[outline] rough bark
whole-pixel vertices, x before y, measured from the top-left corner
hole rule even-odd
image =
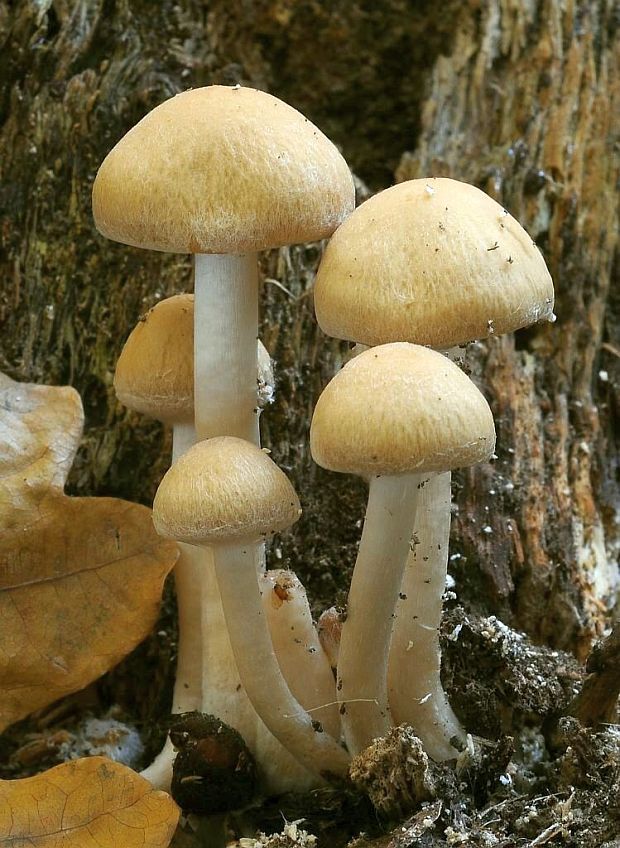
[[[612,451],[613,422],[618,410],[618,293],[609,295],[617,220],[615,136],[611,118],[619,109],[617,22],[611,0],[527,0],[437,4],[399,0],[303,4],[287,0],[146,3],[142,0],[23,0],[0,5],[0,234],[0,367],[16,379],[74,384],[83,396],[88,421],[84,444],[70,484],[75,493],[120,495],[148,502],[168,461],[161,429],[125,412],[113,399],[114,360],[135,320],[157,299],[192,285],[188,257],[156,254],[106,242],[93,230],[89,188],[104,153],[149,109],[181,88],[218,82],[242,82],[266,88],[300,108],[338,142],[359,176],[376,189],[386,186],[403,151],[397,178],[445,173],[477,183],[507,206],[528,228],[545,253],[558,289],[557,324],[480,345],[472,369],[493,403],[499,430],[498,461],[458,479],[454,566],[459,597],[528,630],[536,638],[583,654],[604,620],[610,601],[597,590],[617,539]],[[340,363],[346,346],[324,338],[313,323],[311,291],[319,244],[276,251],[263,258],[263,339],[277,363],[278,399],[263,418],[265,440],[300,491],[306,516],[274,552],[307,579],[317,604],[330,604],[347,582],[365,495],[361,484],[316,470],[309,457],[307,434],[313,400]]]

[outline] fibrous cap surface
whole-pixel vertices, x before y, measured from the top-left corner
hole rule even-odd
[[[193,544],[231,543],[256,540],[269,536],[292,525],[299,517],[301,511],[298,497],[288,479],[264,451],[253,444],[234,437],[218,437],[194,444],[166,473],[158,489],[153,506],[153,519],[157,532],[165,537]]]
[[[315,305],[318,322],[327,335],[372,345],[405,340],[444,349],[480,338],[515,330],[542,320],[553,320],[554,293],[552,280],[540,251],[520,224],[494,200],[474,186],[447,178],[414,179],[381,192],[363,203],[332,237],[320,265],[315,286]]]
[[[310,438],[312,455],[318,464],[333,471],[366,475],[440,472],[471,465],[489,458],[495,446],[495,429],[491,411],[484,397],[475,385],[454,363],[438,352],[408,343],[394,343],[369,349],[352,360],[332,379],[318,400],[312,421]]]
[[[93,212],[97,228],[108,238],[142,248],[173,252],[206,253],[243,253],[328,237],[354,209],[354,184],[345,161],[329,139],[293,107],[264,92],[242,87],[211,86],[182,92],[155,108],[125,135],[102,162],[93,187]]]

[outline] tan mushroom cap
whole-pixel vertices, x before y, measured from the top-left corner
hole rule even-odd
[[[194,415],[194,373],[193,352],[194,320],[193,295],[181,294],[162,300],[147,312],[130,333],[117,363],[114,381],[114,388],[119,401],[129,408],[166,423],[192,423]]]
[[[362,204],[334,235],[320,264],[315,287],[315,305],[318,323],[327,335],[372,345],[396,341],[408,341],[443,348],[515,330],[542,320],[553,320],[554,287],[541,252],[521,225],[500,205],[475,186],[445,178],[411,180],[381,192]]]
[[[330,470],[361,475],[394,475],[406,473],[443,472],[489,459],[495,447],[495,429],[491,411],[484,397],[474,384],[454,363],[438,352],[408,343],[394,343],[369,349],[352,360],[332,379],[319,398],[312,421],[310,439],[312,455],[318,464]]]
[[[114,388],[119,401],[129,408],[168,424],[192,423],[194,418],[194,295],[182,293],[163,300],[150,309],[131,332],[118,360],[114,380]],[[270,357],[263,344],[258,340],[258,383],[266,398],[270,397],[269,387],[273,387],[273,374]]]
[[[258,540],[269,536],[292,525],[300,516],[301,510],[297,494],[285,475],[263,450],[253,444],[234,437],[217,437],[195,444],[167,471],[157,491],[153,506],[153,519],[157,532],[162,536],[196,545],[240,542]]]
[[[208,86],[183,92],[156,107],[125,135],[102,162],[93,187],[93,210],[96,226],[105,237],[134,246],[161,251],[193,253],[243,253],[328,237],[354,209],[354,185],[348,166],[332,142],[298,111],[267,93],[243,87]]]

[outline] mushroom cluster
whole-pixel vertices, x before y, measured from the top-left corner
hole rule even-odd
[[[321,782],[323,773],[346,774],[349,758],[341,744],[334,681],[313,626],[305,593],[292,588],[279,615],[270,603],[275,590],[264,570],[264,540],[298,518],[299,503],[289,483],[260,447],[258,420],[263,401],[270,396],[269,356],[258,343],[258,250],[328,237],[354,209],[354,183],[346,163],[334,145],[300,113],[267,93],[239,87],[212,86],[184,92],[158,106],[125,135],[102,163],[92,189],[95,223],[104,236],[141,248],[194,254],[194,296],[184,295],[159,303],[133,331],[120,358],[114,385],[121,402],[173,426],[173,462],[155,502],[154,519],[161,533],[180,542],[182,553],[176,575],[180,628],[179,654],[173,708],[177,712],[196,710],[213,713],[240,733],[258,762],[263,790],[274,792],[307,788]],[[144,773],[156,786],[170,786],[174,753],[170,743]],[[283,626],[296,627],[307,648],[297,656],[290,686],[280,672],[292,647],[281,635]],[[208,502],[204,496],[214,479],[224,500]]]
[[[476,187],[447,178],[413,179],[379,193],[360,206],[334,235],[327,248],[316,278],[315,301],[317,320],[325,333],[366,346],[405,342],[433,347],[451,357],[464,358],[458,346],[555,318],[553,284],[542,254],[522,226],[499,204]],[[439,626],[447,569],[450,524],[451,470],[468,462],[453,462],[440,445],[460,414],[462,402],[456,395],[428,439],[432,451],[433,439],[443,458],[418,467],[422,475],[415,507],[414,537],[397,599],[391,638],[387,686],[392,722],[411,724],[428,752],[435,760],[451,759],[466,736],[450,706],[440,680]],[[494,439],[486,432],[488,452],[471,461],[479,461],[492,455]],[[342,631],[343,644],[351,610]],[[383,696],[373,696],[381,704]]]
[[[102,164],[93,188],[94,219],[103,235],[142,248],[195,254],[195,295],[180,295],[158,303],[131,333],[118,364],[115,385],[121,403],[173,426],[173,461],[156,494],[153,516],[158,533],[179,543],[182,552],[176,571],[180,634],[173,712],[211,712],[239,732],[257,761],[264,791],[300,789],[347,776],[350,759],[400,722],[411,724],[430,756],[440,761],[455,757],[465,735],[441,685],[438,634],[448,558],[451,470],[489,460],[496,446],[492,411],[480,390],[453,360],[455,346],[553,318],[553,285],[541,254],[522,227],[503,208],[477,188],[449,179],[412,180],[377,194],[354,211],[353,180],[344,160],[328,139],[298,112],[270,95],[247,88],[214,86],[182,93],[153,110],[119,142]],[[260,446],[259,413],[274,391],[269,355],[258,341],[258,250],[333,235],[316,276],[315,303],[318,322],[326,334],[357,343],[356,354],[330,382],[317,402],[310,433],[312,456],[325,469],[363,476],[369,483],[368,504],[345,615],[329,610],[316,630],[302,584],[292,572],[265,571],[265,541],[298,519],[300,502],[288,479]],[[174,750],[170,742],[144,774],[158,786],[170,786]]]

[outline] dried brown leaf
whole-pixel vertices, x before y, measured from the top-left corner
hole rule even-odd
[[[168,794],[153,789],[150,783],[126,767],[102,757],[93,757],[69,762],[30,778],[0,782],[0,845],[4,848],[22,848],[40,846],[47,848],[131,848],[165,848],[170,844],[179,816],[178,808]]]
[[[0,387],[0,729],[61,697],[80,689],[112,667],[148,634],[156,620],[164,580],[179,555],[176,546],[160,539],[154,530],[148,508],[112,498],[69,498],[61,491],[78,443],[82,420],[81,402],[73,390],[15,384],[5,380]]]

